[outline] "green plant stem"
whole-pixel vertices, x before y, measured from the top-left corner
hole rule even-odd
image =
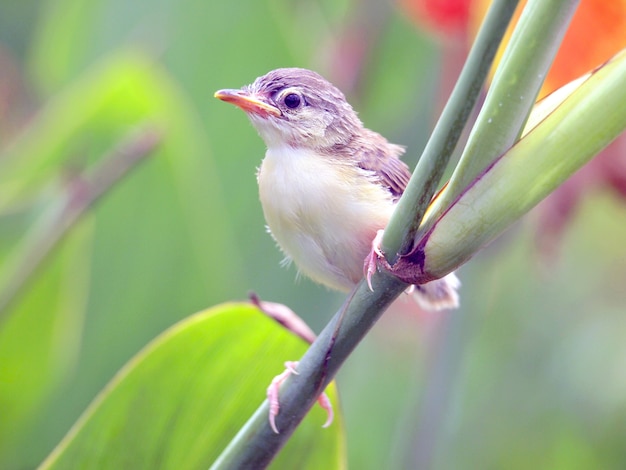
[[[74,178],[69,182],[65,191],[48,209],[31,229],[22,242],[3,266],[0,275],[0,321],[6,316],[13,301],[29,282],[39,266],[43,263],[66,234],[87,210],[91,207],[136,165],[155,150],[161,139],[160,134],[153,129],[145,129],[132,134],[108,155],[103,158],[96,168]]]
[[[402,198],[398,203],[395,211],[397,215],[391,219],[385,231],[382,246],[390,264],[394,264],[398,255],[404,255],[412,249],[416,233],[440,181],[478,98],[502,39],[520,0],[495,0],[492,5],[478,34],[458,80],[425,148]]]

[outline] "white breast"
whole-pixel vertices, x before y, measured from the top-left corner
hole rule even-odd
[[[374,181],[368,173],[352,164],[339,162],[317,154],[309,150],[295,150],[290,147],[274,147],[269,149],[258,173],[260,196],[266,221],[273,236],[285,254],[295,262],[301,272],[316,281],[335,289],[348,290],[362,277],[363,264],[377,230],[384,228],[394,208],[389,192]]]

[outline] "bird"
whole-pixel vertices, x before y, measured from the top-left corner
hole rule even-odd
[[[318,283],[339,291],[348,291],[365,277],[371,289],[371,276],[376,272],[376,260],[384,255],[379,247],[382,234],[411,176],[408,166],[400,159],[405,147],[391,143],[378,133],[366,128],[342,92],[318,73],[304,68],[279,68],[257,78],[254,82],[239,89],[221,89],[214,94],[216,98],[235,105],[245,112],[267,147],[265,156],[257,172],[259,196],[268,229],[285,256],[285,264],[295,263],[300,273]],[[460,283],[456,275],[452,273],[440,279],[413,287],[414,297],[422,308],[433,310],[456,308],[459,304],[458,290]]]
[[[316,72],[301,68],[282,68],[273,70],[240,89],[224,89],[216,92],[214,97],[237,106],[245,112],[267,146],[266,154],[257,173],[259,195],[268,229],[285,255],[284,265],[294,262],[300,272],[314,281],[333,289],[346,292],[353,288],[364,276],[364,261],[372,252],[372,244],[387,224],[411,176],[408,166],[399,158],[404,152],[404,147],[390,143],[381,135],[365,127],[341,91]],[[415,298],[427,311],[458,307],[458,279],[453,274],[416,287]]]

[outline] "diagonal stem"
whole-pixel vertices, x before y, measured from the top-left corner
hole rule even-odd
[[[276,421],[280,434],[273,433],[268,420],[269,409],[267,399],[241,429],[211,467],[211,470],[226,469],[265,468],[286,442],[324,389],[331,382],[341,365],[390,304],[406,289],[407,285],[388,274],[382,273],[374,279],[374,292],[370,291],[366,283],[362,281],[354,290],[344,306],[327,325],[300,361],[297,369],[300,374],[290,376],[284,383],[280,391],[280,399],[281,409]]]
[[[519,1],[520,0],[495,0],[491,6],[451,95],[436,125],[402,198],[398,203],[392,218],[386,228],[382,244],[383,251],[387,254],[388,260],[392,266],[400,255],[405,255],[412,250],[416,234],[426,211],[436,190],[478,98],[483,85],[491,68],[496,53]]]
[[[51,206],[31,229],[21,244],[6,262],[0,274],[0,321],[6,316],[12,303],[29,282],[36,271],[52,252],[65,235],[76,223],[85,212],[90,208],[133,168],[155,150],[161,140],[160,132],[148,128],[131,135],[107,156],[103,157],[102,162],[94,169],[71,180],[63,194]]]

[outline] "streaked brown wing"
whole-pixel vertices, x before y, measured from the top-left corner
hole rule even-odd
[[[398,158],[404,153],[404,148],[400,146],[389,143],[380,135],[370,131],[367,136],[366,141],[370,144],[362,144],[358,153],[359,167],[365,170],[373,171],[380,179],[380,183],[390,191],[395,201],[402,195],[411,176],[408,166]]]

